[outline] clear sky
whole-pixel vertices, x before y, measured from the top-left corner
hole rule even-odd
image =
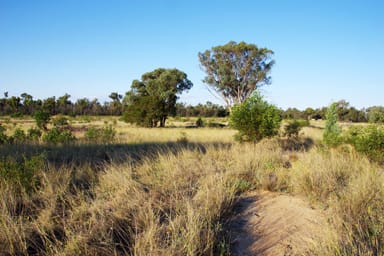
[[[180,100],[189,104],[204,103],[208,100],[220,104],[207,90],[202,81],[204,74],[199,65],[197,54],[214,46],[221,45],[231,41],[252,43],[273,50],[276,63],[271,73],[273,84],[263,87],[262,92],[269,101],[282,108],[293,107],[299,108],[327,106],[331,101],[345,99],[353,106],[360,108],[375,105],[384,105],[384,0],[308,0],[304,1],[288,0],[238,0],[234,1],[218,0],[18,0],[0,0],[0,93],[7,91],[16,97],[25,91],[36,98],[57,97],[69,93],[72,101],[82,97],[97,98],[102,102],[108,99],[109,94],[116,91],[122,94],[129,90],[132,79],[140,79],[141,75],[158,67],[177,68],[187,73],[194,86],[189,92],[182,95]]]

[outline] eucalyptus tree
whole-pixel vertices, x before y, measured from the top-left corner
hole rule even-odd
[[[206,73],[206,77],[203,81],[207,84],[211,90],[220,96],[229,107],[241,103],[251,95],[253,91],[266,84],[270,84],[271,80],[269,74],[275,62],[272,59],[273,51],[266,48],[260,48],[254,44],[248,44],[244,42],[237,43],[232,41],[224,45],[211,48],[213,49],[198,54],[199,60],[203,69]]]

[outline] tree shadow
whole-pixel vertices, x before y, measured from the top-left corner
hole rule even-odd
[[[286,151],[305,151],[305,152],[311,149],[314,145],[314,140],[311,138],[307,137],[303,138],[299,137],[292,137],[290,138],[283,138],[279,139],[279,143],[282,149]]]
[[[38,155],[42,155],[50,165],[56,166],[69,165],[73,165],[77,166],[88,165],[93,168],[100,169],[107,163],[112,163],[117,164],[129,162],[133,164],[139,163],[144,159],[156,159],[161,154],[172,154],[176,155],[185,150],[192,151],[198,151],[204,154],[207,152],[207,148],[213,147],[215,149],[229,148],[233,145],[229,143],[197,143],[185,141],[177,141],[179,142],[149,143],[124,144],[120,143],[112,144],[80,144],[58,145],[48,145],[20,144],[0,146],[0,156],[5,158],[10,157],[17,160],[21,160]]]

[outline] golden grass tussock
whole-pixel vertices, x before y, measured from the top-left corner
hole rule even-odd
[[[384,176],[380,170],[380,166],[370,162],[367,158],[357,153],[351,146],[340,146],[339,148],[327,150],[319,149],[314,149],[305,154],[301,155],[300,159],[293,164],[291,175],[291,189],[296,193],[303,194],[328,212],[329,220],[338,235],[330,234],[318,245],[316,250],[311,252],[314,255],[382,255],[384,251],[384,219],[382,214],[384,210]]]

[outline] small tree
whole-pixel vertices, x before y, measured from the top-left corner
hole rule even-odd
[[[341,139],[340,137],[341,131],[340,127],[337,125],[338,117],[338,104],[336,103],[332,103],[329,107],[326,114],[326,122],[324,131],[323,136],[323,140],[326,145],[331,146],[335,146],[340,143]]]
[[[277,134],[280,126],[281,120],[280,112],[278,108],[273,105],[266,102],[263,98],[259,93],[255,91],[252,95],[241,104],[233,106],[232,112],[230,116],[230,124],[234,129],[238,130],[238,134],[236,136],[237,139],[241,141],[259,141],[265,137],[271,137]]]
[[[125,121],[135,123],[142,126],[155,127],[159,124],[160,127],[164,127],[168,116],[176,113],[176,103],[179,94],[190,89],[193,85],[185,73],[177,69],[170,69],[158,68],[151,72],[146,73],[142,75],[141,81],[135,80],[132,82],[131,89],[126,95],[123,101],[126,105],[126,110],[123,117]]]
[[[49,112],[45,111],[36,111],[34,115],[34,118],[36,122],[36,124],[40,129],[47,130],[47,125],[50,119],[50,115]]]

